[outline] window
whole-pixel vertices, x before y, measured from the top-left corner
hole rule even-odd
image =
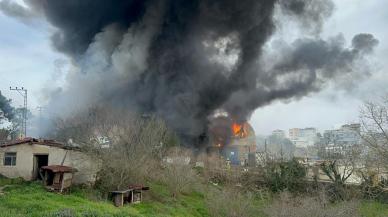
[[[15,166],[16,164],[16,153],[14,152],[6,152],[4,156],[4,166]]]

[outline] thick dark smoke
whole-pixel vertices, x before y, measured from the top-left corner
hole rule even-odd
[[[53,44],[57,49],[73,56],[77,57],[83,54],[95,38],[96,34],[102,31],[103,28],[113,23],[120,25],[124,29],[128,28],[133,23],[139,21],[144,14],[146,1],[140,0],[116,0],[111,2],[102,0],[68,0],[64,1],[58,0],[30,0],[43,9],[44,13],[50,22],[55,26],[59,28],[59,31],[52,36]]]
[[[226,110],[236,121],[245,121],[256,108],[268,104],[274,100],[298,98],[319,90],[327,83],[362,73],[353,66],[364,60],[364,54],[370,53],[378,42],[371,34],[361,34],[354,37],[351,47],[346,47],[344,41],[340,36],[325,40],[319,37],[324,20],[331,15],[334,7],[330,0],[259,0],[118,0],[114,1],[98,0],[25,0],[34,10],[43,13],[49,22],[59,30],[51,37],[54,47],[72,57],[73,65],[68,76],[68,86],[65,90],[57,89],[52,95],[51,106],[65,112],[67,107],[70,112],[96,104],[109,104],[126,107],[145,113],[155,113],[163,118],[182,136],[188,138],[196,138],[207,130],[209,116],[219,109]],[[280,46],[275,59],[268,61],[268,56],[265,52],[265,46],[275,32],[274,14],[278,9],[286,16],[294,17],[295,21],[312,30],[311,37],[300,38],[293,43]]]

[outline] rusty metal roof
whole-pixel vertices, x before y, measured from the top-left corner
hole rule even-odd
[[[129,189],[140,190],[149,190],[149,187],[147,186],[137,184],[133,184],[128,186]]]
[[[44,139],[38,139],[30,137],[26,137],[26,138],[10,141],[6,143],[0,145],[0,148],[5,147],[13,146],[23,144],[29,144],[31,145],[36,144],[43,145],[65,149],[79,149],[79,148],[66,145],[60,142],[54,140]]]
[[[50,165],[48,166],[43,166],[42,169],[45,170],[49,170],[55,173],[59,172],[64,173],[70,173],[78,171],[74,168],[68,166],[58,165]]]

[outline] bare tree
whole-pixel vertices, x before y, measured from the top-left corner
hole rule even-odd
[[[379,156],[380,160],[384,160],[384,165],[388,166],[388,96],[383,97],[378,101],[370,102],[366,102],[361,109],[360,116],[362,128],[361,136],[365,144]]]
[[[387,187],[386,177],[384,180],[384,172],[385,174],[385,178],[388,170],[388,94],[386,96],[374,101],[365,102],[360,112],[360,116],[362,128],[361,135],[364,144],[368,147],[366,152],[364,161],[365,167],[361,173],[363,180],[362,186],[363,190],[363,197],[370,199],[376,199],[383,195],[384,190],[383,189]]]
[[[361,179],[360,174],[363,168],[362,163],[362,158],[360,146],[356,145],[345,145],[346,147],[342,148],[340,155],[335,155],[331,158],[329,158],[319,166],[327,177],[331,180],[332,184],[326,186],[326,191],[332,201],[342,200],[347,200],[353,197],[355,192],[348,186],[345,184],[360,182]]]
[[[200,182],[199,177],[192,167],[191,160],[193,158],[191,150],[186,149],[179,147],[175,147],[168,150],[168,153],[163,160],[163,166],[160,172],[160,178],[163,182],[169,189],[173,197],[179,196],[179,193],[187,193],[193,190],[197,189],[199,182]]]
[[[60,140],[65,141],[71,138],[71,143],[80,147],[88,154],[94,158],[100,169],[97,178],[99,187],[106,191],[124,189],[130,184],[143,183],[147,179],[152,178],[153,173],[160,164],[160,154],[174,135],[170,132],[163,121],[153,116],[143,116],[119,109],[105,108],[94,108],[85,113],[81,113],[73,117],[63,120],[59,120],[56,125],[57,129],[54,135]]]
[[[322,171],[327,175],[332,182],[337,184],[344,185],[349,177],[352,175],[355,170],[355,167],[353,163],[349,161],[341,161],[343,162],[338,164],[339,160],[333,160],[331,161],[327,161],[322,163],[321,166]],[[341,169],[339,165],[343,165]]]
[[[10,130],[6,129],[0,129],[0,143],[7,140],[8,137],[10,133]]]
[[[232,217],[249,217],[258,216],[259,212],[260,212],[258,208],[255,203],[254,195],[251,193],[247,193],[240,191],[241,189],[229,187],[225,187],[220,189],[210,187],[207,189],[206,200],[210,216],[219,217],[219,216]]]

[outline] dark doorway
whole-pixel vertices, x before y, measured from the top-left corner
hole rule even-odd
[[[49,165],[48,164],[48,155],[38,154],[39,155],[34,155],[34,167],[33,171],[34,171],[33,177],[36,181],[36,179],[41,180],[43,179],[42,174],[41,176],[40,171],[41,167]]]

